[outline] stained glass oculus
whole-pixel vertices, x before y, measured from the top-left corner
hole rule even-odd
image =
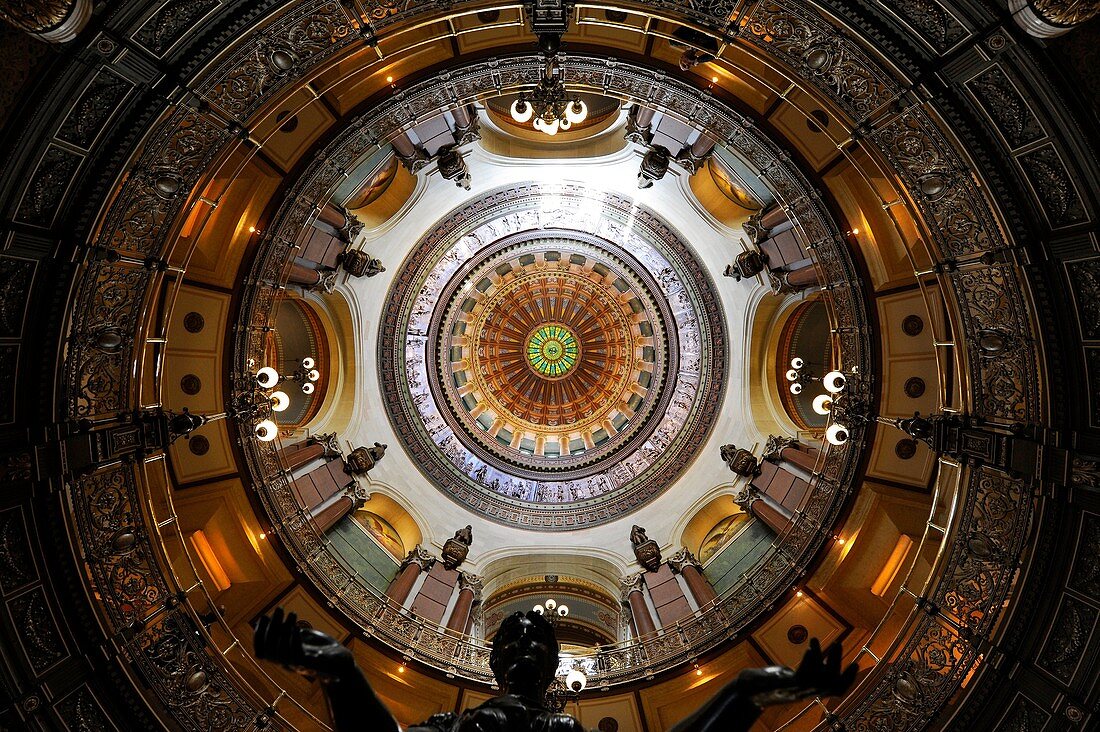
[[[539,327],[528,338],[527,353],[529,363],[536,373],[548,378],[559,378],[569,373],[579,358],[579,346],[576,338],[570,330],[560,325],[550,324]]]

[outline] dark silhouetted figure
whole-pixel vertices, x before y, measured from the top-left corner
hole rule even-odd
[[[576,718],[546,709],[544,698],[558,666],[559,647],[552,625],[539,613],[515,613],[504,620],[493,641],[489,664],[502,693],[463,714],[438,714],[407,732],[585,732]],[[261,616],[254,632],[255,655],[305,673],[318,675],[325,687],[337,732],[399,732],[400,727],[372,690],[349,649],[322,632],[299,626],[296,615],[277,608],[271,617]],[[670,732],[746,732],[760,715],[762,706],[784,703],[815,695],[841,695],[853,681],[857,670],[854,664],[841,672],[841,648],[836,642],[824,654],[815,638],[797,671],[782,667],[745,670],[694,714],[674,727]]]

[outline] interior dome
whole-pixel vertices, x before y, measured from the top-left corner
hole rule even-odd
[[[521,462],[524,456],[568,458],[601,446],[620,433],[635,414],[648,412],[666,377],[664,327],[653,328],[657,318],[650,293],[627,283],[621,262],[614,271],[608,266],[609,256],[601,257],[564,233],[553,239],[539,230],[539,238],[506,248],[505,256],[493,257],[465,279],[442,322],[439,367],[445,391],[453,406],[466,411],[498,444],[507,445]],[[493,275],[480,280],[485,269]]]
[[[488,663],[495,626],[516,611],[549,610],[564,644],[555,689],[579,674],[588,685],[561,703],[586,729],[663,732],[751,667],[797,666],[813,639],[838,643],[859,674],[847,693],[767,708],[757,727],[771,730],[1094,729],[1100,707],[1100,256],[1097,252],[1100,5],[1046,0],[643,2],[312,0],[0,0],[0,161],[0,484],[0,599],[9,620],[0,636],[3,729],[324,730],[334,722],[321,685],[254,653],[253,630],[279,606],[344,646],[403,730],[439,713],[461,714],[498,692]]]
[[[711,282],[688,247],[661,218],[621,196],[584,187],[524,183],[494,192],[446,216],[444,228],[430,231],[403,266],[399,279],[418,286],[387,298],[397,343],[379,342],[381,369],[402,399],[387,402],[399,435],[416,435],[409,448],[434,460],[418,464],[427,476],[459,500],[472,492],[489,501],[490,516],[510,516],[530,526],[575,527],[603,522],[648,499],[691,461],[683,459],[706,437],[716,412],[702,405],[719,401],[725,372],[724,325]]]

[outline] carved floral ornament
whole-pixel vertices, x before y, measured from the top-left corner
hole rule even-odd
[[[964,159],[938,130],[931,105],[915,105],[902,117],[873,117],[876,101],[900,96],[904,86],[809,5],[753,5],[754,23],[738,26],[744,39],[774,53],[798,77],[843,108],[868,117],[878,133],[864,141],[904,174],[909,195],[931,241],[946,255],[968,258],[976,274],[1009,295],[1007,309],[985,291],[974,291],[955,273],[945,277],[962,317],[962,334],[973,340],[981,329],[994,327],[1012,336],[1011,369],[966,353],[971,380],[976,385],[975,411],[1000,419],[1032,418],[1039,413],[1034,338],[1026,313],[1027,301],[1014,270],[977,263],[983,251],[1003,248],[991,206],[971,180]],[[98,517],[77,524],[77,535],[92,556],[129,556],[131,570],[149,580],[117,583],[106,573],[88,579],[117,631],[130,624],[118,615],[136,606],[164,608],[133,639],[134,660],[163,704],[186,726],[216,709],[219,728],[236,729],[268,715],[267,708],[237,694],[230,680],[217,676],[221,655],[202,645],[189,617],[161,599],[169,593],[152,588],[175,585],[149,557],[156,550],[150,541],[136,544],[128,536],[145,535],[144,515],[125,511],[118,530],[101,525]],[[182,143],[180,159],[167,164],[170,173],[134,175],[127,183],[134,189],[116,199],[106,216],[101,242],[111,248],[159,252],[202,170],[232,135],[193,110],[178,110],[155,128],[141,161],[155,162],[161,151]],[[966,643],[931,615],[913,632],[895,672],[874,680],[875,688],[843,717],[849,728],[901,729],[920,726],[954,690],[975,658],[973,636]],[[129,362],[137,327],[122,302],[139,303],[154,283],[145,273],[120,294],[97,266],[87,268],[78,285],[76,320],[120,327],[125,333],[117,345],[73,338],[66,356],[67,389],[81,398],[80,413],[93,415],[127,407],[131,394],[116,362]],[[363,590],[320,550],[321,543],[301,517],[288,519],[280,530],[284,541],[322,589],[340,597],[345,609],[369,610],[385,642],[404,643],[419,631]],[[939,591],[964,597],[984,618],[977,632],[987,632],[1009,587],[1004,572],[973,574],[972,560],[1003,569],[1018,550],[1021,523],[997,519],[993,526],[1003,550],[984,558],[949,546],[946,555],[960,571],[946,574]],[[752,131],[707,101],[680,94],[668,80],[661,99],[678,116],[698,116],[734,142],[749,141],[750,157],[767,164],[769,147],[754,149]],[[745,619],[745,614],[723,606],[691,627],[694,643],[651,652],[658,665],[682,662],[682,655],[719,642]],[[428,633],[422,649],[427,662],[443,668],[454,662],[474,679],[487,660],[486,649],[447,642]],[[260,344],[254,329],[265,324],[276,293],[263,284],[245,294],[245,326],[236,337],[239,358]],[[88,480],[69,487],[75,514],[113,505],[124,492],[113,482]],[[654,8],[687,15],[713,27],[722,27],[735,3],[682,4],[656,1]],[[768,174],[781,199],[813,216],[813,196],[779,164]],[[625,98],[641,87],[646,73],[591,61],[589,79],[609,79]],[[290,248],[287,240],[272,236],[258,260],[258,271],[274,283]],[[223,63],[234,65],[285,29],[277,23],[257,27]],[[263,499],[269,513],[291,516],[296,506],[286,487],[270,476]],[[334,171],[372,149],[372,130],[394,129],[379,112],[354,150],[334,157]],[[1030,506],[1026,491],[1012,490],[1012,480],[988,485],[1001,502],[1015,503],[1015,515],[1026,521]],[[842,460],[832,459],[822,473],[834,476],[820,490],[841,497],[846,489]],[[401,125],[433,104],[421,98],[407,108],[388,107],[389,122]],[[463,83],[471,90],[506,87],[498,67],[477,69],[488,81],[481,86],[467,77]],[[246,456],[257,479],[278,465],[268,455],[251,452]],[[639,648],[610,650],[608,667],[630,668]],[[382,13],[394,22],[438,7],[427,3]],[[846,266],[845,253],[818,250],[825,271]],[[172,691],[184,677],[202,692],[182,703]],[[284,224],[307,215],[296,197],[282,215]],[[326,187],[315,172],[295,193],[323,191]],[[978,504],[983,489],[972,483],[964,494],[967,508]],[[258,104],[287,77],[277,77],[255,97]],[[812,507],[820,522],[828,524],[829,508]],[[807,38],[827,47],[807,55]],[[842,339],[858,350],[859,340],[847,330]],[[95,307],[119,314],[118,319],[104,320]],[[814,526],[809,521],[790,533],[796,538]],[[297,59],[296,70],[310,67],[309,55]],[[195,125],[207,127],[209,135],[188,132]],[[157,171],[156,164],[134,168],[138,171]],[[466,99],[466,90],[447,89]],[[907,701],[899,714],[896,699]],[[914,147],[912,134],[925,140]],[[847,317],[858,321],[858,307]],[[852,322],[853,334],[864,323]]]

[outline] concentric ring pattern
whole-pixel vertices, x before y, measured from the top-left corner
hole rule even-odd
[[[543,378],[554,379],[563,377],[569,374],[577,363],[580,352],[578,340],[570,329],[560,324],[545,324],[536,328],[528,338],[526,351],[528,363],[535,373]],[[522,361],[518,357],[515,361]]]
[[[621,197],[575,185],[526,184],[495,191],[445,217],[415,248],[398,273],[384,315],[379,361],[390,419],[415,464],[449,496],[501,523],[544,529],[572,529],[609,521],[653,498],[688,465],[707,436],[721,400],[726,364],[725,328],[711,280],[675,231],[651,212]]]
[[[556,474],[570,472],[578,475],[602,469],[599,460],[617,451],[645,426],[665,387],[670,311],[659,307],[660,300],[624,257],[612,255],[615,245],[583,233],[562,231],[529,231],[506,237],[486,250],[494,253],[468,272],[440,322],[441,346],[436,353],[440,378],[435,388],[444,395],[463,431],[496,458],[489,461],[504,470],[516,467]]]

